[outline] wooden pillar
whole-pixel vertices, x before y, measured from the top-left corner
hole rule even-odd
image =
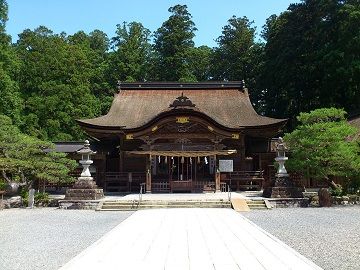
[[[119,150],[118,148],[119,154],[119,172],[124,172],[124,158],[123,145],[124,143],[122,138],[120,136],[119,139]]]
[[[220,187],[220,181],[221,177],[220,176],[220,172],[216,172],[215,175],[215,184],[216,190],[214,191],[219,192],[221,192]]]
[[[217,164],[217,159],[215,154],[214,157],[214,167],[215,175],[214,173],[215,177],[215,192],[221,192],[220,185],[220,172],[218,171]]]
[[[146,164],[147,162],[146,169],[146,193],[151,193],[151,181],[152,183],[151,174],[151,158],[152,158],[150,154],[149,156],[147,156]]]

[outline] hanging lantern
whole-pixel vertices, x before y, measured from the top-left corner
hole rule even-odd
[[[162,157],[158,156],[158,161],[159,165],[161,162],[161,158]]]
[[[184,157],[182,155],[181,160],[182,165],[184,162]]]
[[[204,160],[204,161],[207,166],[208,162],[207,157],[205,157]]]
[[[168,164],[167,156],[165,156],[165,164]]]
[[[192,164],[192,158],[190,156],[190,164]]]
[[[197,163],[200,164],[200,157],[198,155],[197,159]]]

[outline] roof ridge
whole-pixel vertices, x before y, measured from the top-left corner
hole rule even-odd
[[[140,90],[144,89],[149,90],[149,89],[154,90],[158,90],[165,89],[163,90],[178,89],[197,89],[204,90],[205,87],[206,90],[217,89],[236,89],[244,91],[245,87],[244,81],[219,81],[193,82],[124,82],[118,81],[118,89],[121,90],[131,89],[132,90]]]

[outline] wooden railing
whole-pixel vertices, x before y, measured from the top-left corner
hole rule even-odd
[[[139,192],[139,184],[146,182],[146,177],[145,172],[109,172],[102,175],[102,179],[104,184],[104,190],[110,192]],[[227,186],[229,185],[232,191],[243,190],[261,190],[264,180],[263,175],[263,171],[235,171],[230,173],[222,173],[221,182],[221,190],[225,191]],[[153,179],[151,184],[152,192],[178,192],[176,191],[192,192],[215,191],[215,179],[212,181],[170,181],[167,179]]]
[[[152,191],[155,192],[170,192],[170,186],[169,182],[153,182],[152,185]]]
[[[226,182],[231,188],[231,190],[261,190],[264,182],[263,171],[236,171],[225,174],[222,180]]]
[[[146,179],[145,172],[109,172],[102,175],[104,186],[104,190],[108,192],[138,192],[140,183],[142,183],[146,181]]]

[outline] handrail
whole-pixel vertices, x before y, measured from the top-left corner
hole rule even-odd
[[[142,199],[143,190],[145,187],[145,183],[141,183],[140,186],[139,196],[138,203],[138,208],[140,206]]]

